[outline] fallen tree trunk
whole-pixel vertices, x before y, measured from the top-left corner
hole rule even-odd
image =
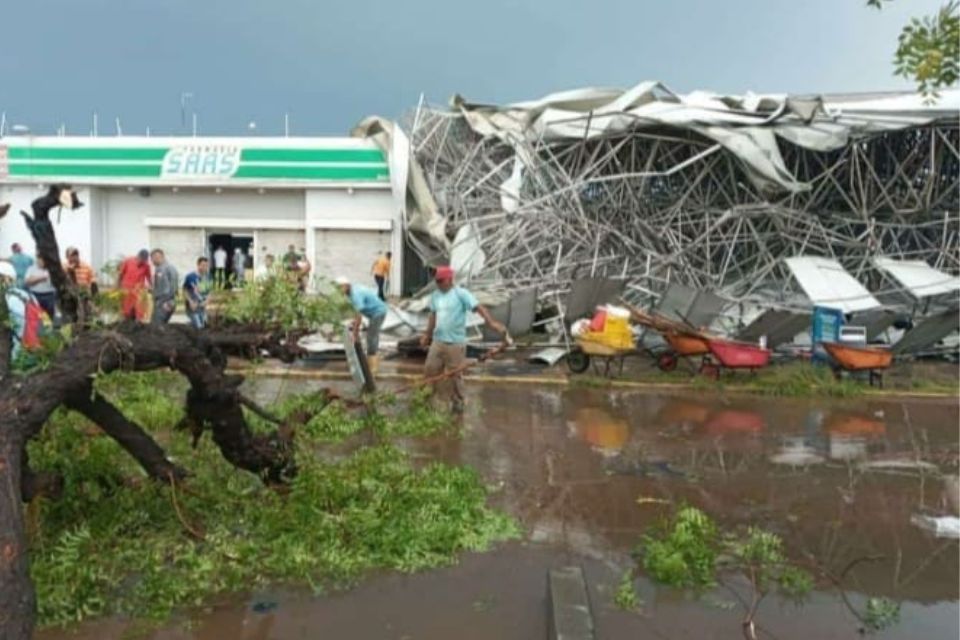
[[[187,476],[187,471],[170,461],[154,439],[93,389],[95,376],[119,370],[147,370],[167,368],[180,372],[190,383],[186,401],[186,415],[195,439],[208,431],[226,459],[235,466],[259,475],[265,482],[280,482],[295,474],[292,433],[286,428],[266,434],[253,434],[247,423],[241,406],[250,403],[238,392],[243,377],[224,374],[225,359],[217,347],[218,332],[199,332],[187,326],[148,326],[129,321],[99,331],[88,327],[83,302],[67,280],[58,260],[59,250],[49,218],[50,209],[67,201],[76,206],[76,196],[62,197],[65,187],[57,186],[33,203],[34,217],[24,216],[58,291],[64,316],[74,325],[74,340],[38,371],[22,377],[10,373],[10,331],[0,329],[0,640],[29,640],[35,623],[36,596],[29,574],[23,503],[58,482],[55,475],[33,473],[26,460],[26,444],[39,434],[53,411],[62,405],[80,412],[99,426],[137,460],[148,476],[169,483]],[[226,332],[223,340],[236,343],[239,334],[260,348],[271,340],[287,353],[293,353],[288,345],[254,328],[239,328]]]

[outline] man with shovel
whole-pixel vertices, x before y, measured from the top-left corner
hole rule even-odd
[[[469,291],[454,284],[454,270],[448,266],[441,266],[436,269],[435,276],[437,290],[432,293],[430,301],[430,313],[426,332],[421,338],[421,346],[429,347],[424,373],[427,380],[450,372],[452,390],[451,409],[454,413],[462,413],[464,408],[464,394],[462,371],[466,357],[466,324],[469,312],[477,312],[489,327],[506,338],[506,327],[494,319]]]

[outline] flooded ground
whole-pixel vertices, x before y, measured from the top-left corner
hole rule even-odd
[[[494,503],[515,515],[527,530],[527,539],[484,554],[466,554],[457,566],[413,575],[373,575],[352,591],[323,595],[283,589],[225,601],[148,635],[153,639],[256,640],[306,638],[482,639],[546,637],[546,572],[551,568],[573,563],[585,567],[599,638],[738,638],[741,614],[734,593],[721,589],[699,598],[639,581],[643,613],[619,612],[612,603],[613,593],[644,530],[677,503],[696,505],[727,526],[760,525],[781,535],[793,560],[818,564],[838,575],[857,558],[873,558],[855,565],[843,580],[847,604],[836,589],[824,587],[801,605],[769,597],[756,619],[771,638],[858,638],[860,623],[849,608],[863,610],[867,597],[883,597],[901,603],[900,623],[878,635],[883,638],[958,638],[958,541],[938,537],[910,522],[915,515],[957,514],[958,401],[954,400],[827,400],[708,396],[689,389],[682,396],[589,388],[471,385],[462,436],[403,442],[418,459],[473,465],[495,490]],[[66,632],[40,632],[43,639],[118,637],[130,629],[126,621],[110,620]],[[262,403],[321,383],[261,379],[249,383]]]

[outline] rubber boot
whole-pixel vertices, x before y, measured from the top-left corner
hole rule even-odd
[[[379,356],[375,355],[368,355],[367,358],[368,367],[371,375],[375,376],[378,374],[379,364]]]

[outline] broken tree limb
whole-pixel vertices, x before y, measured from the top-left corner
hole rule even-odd
[[[187,476],[187,472],[169,460],[163,450],[142,428],[125,417],[117,408],[98,393],[94,392],[91,386],[70,396],[66,403],[68,407],[77,411],[99,426],[136,460],[151,478],[165,480],[172,476],[176,479],[181,479]]]

